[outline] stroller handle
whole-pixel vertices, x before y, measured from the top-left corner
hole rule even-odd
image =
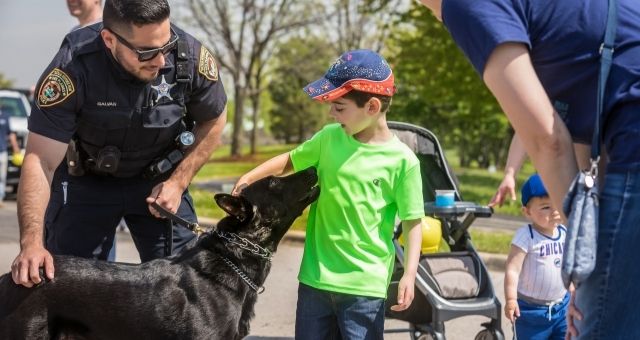
[[[476,217],[490,217],[493,213],[493,207],[479,205],[473,202],[457,201],[451,206],[436,206],[434,202],[426,202],[424,206],[426,214],[433,215],[444,218],[459,216],[466,214],[472,214]]]

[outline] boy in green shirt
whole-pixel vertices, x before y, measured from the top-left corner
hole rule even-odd
[[[396,215],[402,220],[403,233],[407,236],[404,264],[405,271],[398,288],[397,303],[391,308],[398,311],[407,309],[414,298],[414,285],[422,237],[420,225],[424,212],[419,162],[414,153],[387,128],[386,115],[395,91],[394,78],[390,67],[380,55],[370,50],[355,50],[344,53],[327,72],[324,77],[306,86],[305,90],[312,98],[330,104],[329,114],[338,122],[326,126],[313,137],[290,152],[274,157],[241,177],[234,190],[236,194],[246,185],[269,175],[282,175],[292,170],[298,171],[314,165],[317,169],[321,191],[319,199],[310,207],[304,253],[298,278],[300,282],[296,318],[296,339],[326,339],[339,335],[344,339],[383,339],[384,321],[384,301],[393,268],[395,254],[392,239]]]

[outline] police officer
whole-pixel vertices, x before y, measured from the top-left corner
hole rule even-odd
[[[192,200],[187,191],[188,184],[219,143],[226,118],[226,97],[215,60],[211,52],[193,37],[169,22],[170,9],[166,0],[108,0],[103,11],[103,21],[68,34],[54,59],[43,74],[37,86],[36,104],[29,119],[29,141],[23,167],[18,199],[21,249],[11,268],[14,282],[29,287],[41,281],[38,268],[43,266],[45,275],[53,279],[54,269],[51,254],[66,254],[89,258],[105,259],[112,244],[117,223],[124,217],[143,262],[162,256],[165,243],[164,231],[167,222],[149,204],[155,203],[189,221],[196,221]],[[185,228],[176,226],[172,231],[177,252],[195,236]],[[192,129],[196,141],[188,148],[180,147],[176,141],[187,129]]]

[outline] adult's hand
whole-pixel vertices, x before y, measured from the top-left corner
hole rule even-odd
[[[160,183],[153,188],[150,196],[146,198],[146,202],[150,204],[155,202],[166,210],[172,213],[176,213],[180,205],[184,188],[173,181],[167,179],[167,181]],[[164,218],[161,214],[149,205],[149,210],[152,215],[158,218]]]
[[[44,266],[44,272],[47,278],[50,280],[54,278],[54,265],[52,255],[42,246],[30,246],[22,249],[14,261],[11,268],[13,281],[17,284],[20,284],[28,288],[41,283],[43,279],[40,275],[39,269]]]
[[[575,305],[575,297],[576,293],[575,289],[572,284],[569,289],[570,294],[571,294],[568,311],[566,315],[567,323],[567,332],[565,338],[566,340],[570,340],[572,337],[576,337],[580,334],[575,326],[574,320],[579,320],[581,321],[583,317],[582,314]]]
[[[491,207],[495,206],[496,204],[501,207],[508,196],[512,201],[516,200],[515,186],[516,184],[515,178],[512,176],[506,175],[503,179],[496,192],[491,200],[488,205]]]

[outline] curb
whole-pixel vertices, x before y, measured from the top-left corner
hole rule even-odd
[[[506,264],[507,255],[501,254],[495,254],[491,253],[479,252],[480,257],[484,263],[488,270],[494,271],[498,271],[503,272]],[[301,231],[293,230],[289,230],[283,238],[284,242],[296,243],[303,244],[305,239],[305,232]]]

